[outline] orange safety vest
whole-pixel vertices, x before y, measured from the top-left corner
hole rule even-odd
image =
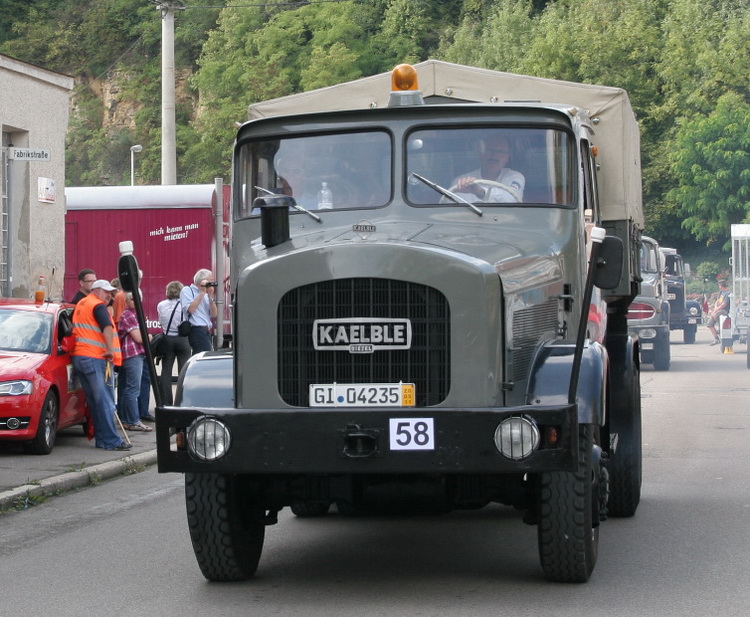
[[[77,303],[73,316],[73,331],[76,341],[72,355],[79,356],[86,356],[96,358],[103,358],[107,350],[106,340],[102,330],[94,316],[94,310],[98,304],[105,305],[96,295],[90,293]],[[119,337],[113,331],[113,338],[112,342],[114,355],[114,363],[117,367],[122,365],[122,355],[120,347]]]

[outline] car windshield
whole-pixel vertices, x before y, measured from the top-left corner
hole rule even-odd
[[[0,350],[24,352],[43,353],[49,354],[51,350],[52,332],[52,315],[30,311],[7,309],[0,309]]]
[[[336,134],[313,135],[280,139],[253,140],[241,147],[235,185],[240,192],[239,208],[235,213],[240,218],[260,213],[252,204],[255,198],[271,194],[281,194],[293,197],[298,205],[309,211],[381,207],[388,203],[391,193],[391,139],[387,133],[380,131],[365,131]]]
[[[415,205],[455,204],[460,203],[506,204],[521,203],[571,205],[575,203],[576,169],[572,140],[564,131],[538,128],[460,127],[412,131],[407,138],[407,199]],[[439,189],[446,189],[458,198],[454,197]]]

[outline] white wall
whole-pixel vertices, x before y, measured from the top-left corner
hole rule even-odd
[[[45,149],[51,152],[50,162],[13,160],[5,170],[0,167],[0,180],[4,183],[4,189],[11,186],[10,205],[11,226],[8,241],[12,248],[12,289],[10,294],[14,297],[32,297],[39,275],[45,275],[53,297],[61,297],[64,276],[65,238],[65,137],[68,125],[69,99],[74,82],[72,77],[53,72],[0,54],[0,127],[5,138],[2,145],[7,153],[8,137],[15,148]],[[38,201],[38,178],[49,178],[55,182],[56,196],[54,204]],[[4,282],[0,288],[0,296],[8,296],[8,287]]]

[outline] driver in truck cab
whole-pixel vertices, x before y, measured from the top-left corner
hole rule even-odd
[[[511,145],[508,139],[502,135],[495,133],[480,141],[480,156],[481,164],[480,168],[471,171],[456,178],[452,183],[455,193],[470,202],[515,203],[523,202],[523,193],[525,182],[523,174],[506,166],[512,155]]]

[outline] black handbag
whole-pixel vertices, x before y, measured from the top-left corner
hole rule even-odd
[[[181,322],[178,327],[178,335],[184,337],[188,336],[192,328],[192,324],[189,320],[190,314],[188,310],[188,315],[187,319]]]
[[[154,359],[159,358],[164,356],[166,352],[166,336],[162,333],[158,333],[151,338],[150,342],[150,346],[151,354]]]
[[[167,328],[165,333],[159,333],[152,337],[150,344],[151,353],[154,358],[158,358],[163,357],[166,353],[166,348],[167,342],[166,337],[169,331],[177,308],[180,305],[178,301],[174,307],[169,320]]]

